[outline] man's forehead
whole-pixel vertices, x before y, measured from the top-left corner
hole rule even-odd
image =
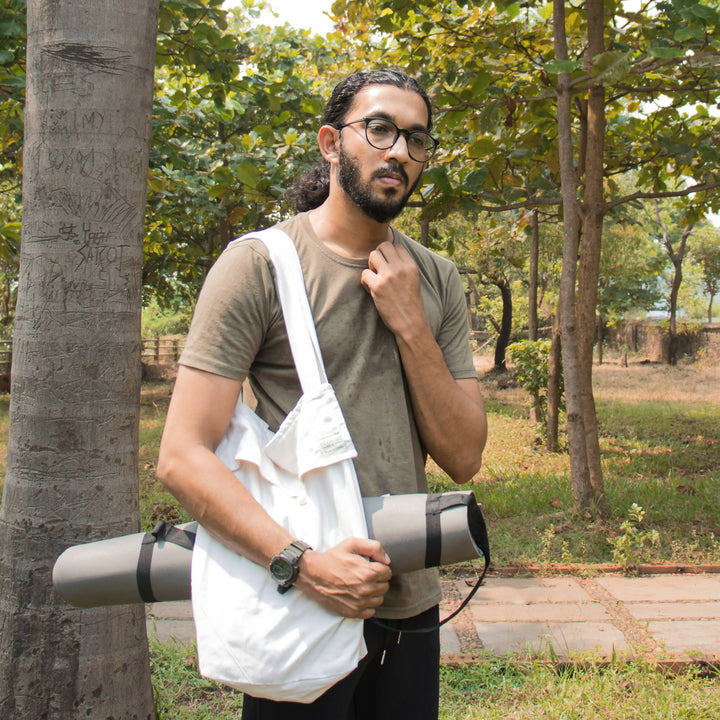
[[[428,125],[428,111],[424,100],[417,92],[392,85],[377,85],[364,86],[356,95],[350,108],[350,113],[359,115],[363,117],[382,117],[394,121],[400,128],[413,129],[426,129]]]

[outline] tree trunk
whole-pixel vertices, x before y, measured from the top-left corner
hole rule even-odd
[[[420,244],[427,248],[429,245],[429,240],[430,220],[427,218],[422,218],[421,223]]]
[[[528,340],[532,342],[538,340],[538,285],[539,251],[539,232],[538,211],[534,210],[531,214],[531,230],[529,268],[528,295]]]
[[[589,476],[582,400],[583,376],[577,330],[575,292],[579,243],[579,223],[577,197],[577,180],[574,162],[572,130],[570,74],[559,72],[556,90],[557,95],[559,160],[561,180],[563,222],[563,253],[558,312],[560,320],[562,355],[567,413],[567,424],[572,492],[576,509],[588,508],[592,501],[592,492]],[[554,2],[553,15],[555,53],[557,60],[567,60],[568,56],[565,29],[565,10],[563,2]]]
[[[673,265],[674,270],[671,285],[669,315],[669,329],[667,363],[671,365],[677,365],[677,303],[683,276],[682,271],[682,265],[686,251],[688,241],[695,225],[689,224],[684,227],[676,248],[674,246],[670,229],[661,217],[659,203],[655,199],[655,220],[661,229],[664,246]]]
[[[594,501],[601,512],[606,512],[597,420],[593,389],[593,348],[595,340],[596,316],[604,208],[603,197],[604,170],[605,94],[603,84],[594,81],[589,88],[585,127],[587,135],[584,144],[586,148],[584,188],[584,202],[582,208],[582,240],[579,259],[577,297],[578,351],[580,366],[581,396],[588,471]],[[591,74],[593,59],[604,52],[604,21],[603,0],[586,0],[588,49],[586,55],[585,70]]]
[[[559,418],[561,395],[561,380],[562,374],[561,351],[561,336],[557,313],[553,316],[552,329],[552,334],[549,361],[548,375],[546,437],[546,447],[549,452],[559,452]]]
[[[14,346],[7,467],[0,521],[0,714],[3,720],[102,718],[136,720],[154,717],[143,605],[79,610],[67,606],[53,591],[50,574],[56,557],[69,545],[138,531],[138,447],[142,239],[151,119],[157,0],[66,0],[29,0],[28,9],[27,93],[25,123],[22,242]]]
[[[494,363],[494,369],[503,371],[506,370],[506,350],[510,340],[512,329],[512,292],[509,282],[505,279],[495,282],[500,291],[502,300],[502,318],[495,350]]]
[[[604,361],[604,352],[603,347],[605,336],[605,322],[602,316],[598,314],[597,321],[597,359],[598,365],[602,365]]]
[[[678,343],[677,338],[677,308],[679,292],[683,277],[682,272],[682,264],[673,257],[674,270],[671,285],[669,309],[669,327],[668,350],[668,356],[667,361],[669,365],[673,366],[677,364],[678,356],[677,347]]]

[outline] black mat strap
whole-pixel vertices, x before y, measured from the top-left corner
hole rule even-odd
[[[418,633],[433,632],[456,617],[467,605],[477,592],[482,584],[490,565],[489,539],[481,507],[478,503],[473,493],[443,493],[441,494],[429,494],[426,503],[426,528],[427,532],[426,551],[426,568],[440,565],[442,546],[441,540],[440,515],[443,510],[465,504],[468,508],[468,522],[470,531],[475,543],[482,553],[484,558],[484,567],[481,574],[468,594],[454,611],[438,623],[425,628],[407,629],[393,626],[373,617],[371,621],[386,629],[396,633]],[[429,566],[428,561],[434,562]]]
[[[137,566],[136,579],[139,594],[144,603],[152,603],[157,601],[152,589],[150,573],[154,547],[158,540],[163,540],[192,551],[195,539],[195,533],[169,524],[162,520],[157,522],[153,530],[145,534],[142,540]]]
[[[425,514],[426,518],[426,544],[425,567],[436,567],[441,564],[442,546],[441,513],[445,510],[462,505],[468,506],[474,497],[469,493],[442,493],[440,494],[428,494],[426,500]]]

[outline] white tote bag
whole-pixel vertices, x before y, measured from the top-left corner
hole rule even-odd
[[[352,459],[357,455],[331,385],[327,381],[295,245],[285,233],[274,228],[244,236],[262,239],[267,247],[275,269],[276,283],[303,395],[274,435],[251,409],[239,401],[230,426],[216,453],[266,510],[294,536],[321,552],[350,536],[367,538],[365,515]],[[353,670],[365,653],[362,620],[346,619],[329,613],[296,588],[281,595],[267,568],[256,564],[222,545],[199,526],[192,557],[191,584],[200,673],[204,676],[265,699],[309,703]]]

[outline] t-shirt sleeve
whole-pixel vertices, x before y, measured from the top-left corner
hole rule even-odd
[[[238,380],[245,379],[272,322],[272,299],[275,295],[272,273],[268,260],[253,241],[244,241],[225,250],[212,267],[204,283],[197,302],[184,350],[180,359],[180,364]]]
[[[444,297],[444,311],[443,320],[437,340],[451,374],[456,379],[477,378],[474,366],[471,346],[467,304],[461,278],[456,268],[452,263],[448,263],[449,269],[447,273]]]

